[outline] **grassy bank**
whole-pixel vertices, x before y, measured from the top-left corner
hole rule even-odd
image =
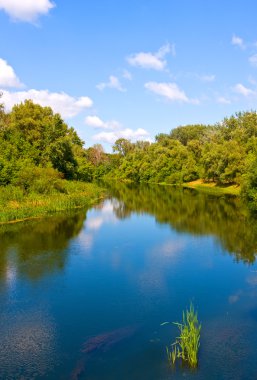
[[[197,180],[180,184],[174,184],[163,182],[156,182],[152,181],[146,182],[139,182],[142,184],[168,186],[181,187],[195,189],[201,191],[202,191],[211,195],[220,196],[226,194],[231,195],[240,196],[240,192],[241,190],[240,186],[236,185],[217,185],[216,183],[212,182],[205,182],[201,179]],[[105,177],[103,181],[107,183],[109,182],[111,183],[112,181],[121,182],[125,184],[133,184],[133,181],[128,179],[122,179]]]
[[[212,195],[220,196],[226,194],[238,196],[240,195],[240,186],[232,185],[222,186],[218,186],[216,183],[212,182],[202,182],[204,181],[200,179],[195,181],[194,181],[183,184],[183,187],[197,189],[195,190],[203,191]]]
[[[0,223],[12,223],[28,219],[44,217],[61,211],[89,206],[95,203],[104,196],[105,190],[96,185],[96,184],[62,180],[63,187],[61,192],[56,191],[49,194],[25,193],[21,188],[13,186],[0,187]]]

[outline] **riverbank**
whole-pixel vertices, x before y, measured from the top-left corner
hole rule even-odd
[[[201,179],[198,180],[186,183],[185,182],[182,186],[186,188],[191,188],[208,193],[212,195],[220,196],[225,194],[239,196],[240,194],[240,186],[236,185],[232,185],[220,186],[213,182],[205,182]]]
[[[45,217],[62,211],[90,206],[105,196],[105,190],[97,185],[92,183],[87,183],[63,180],[63,187],[61,192],[55,192],[47,195],[35,193],[26,194],[18,187],[9,186],[0,188],[0,224],[20,222],[29,219],[33,219]]]
[[[217,183],[213,182],[205,182],[201,179],[197,180],[180,184],[172,184],[164,182],[140,182],[141,184],[158,185],[163,186],[180,187],[193,189],[207,193],[211,195],[213,195],[220,196],[225,194],[229,195],[240,196],[241,187],[238,185],[217,185]],[[131,184],[135,183],[131,180],[127,179],[118,180],[118,178],[112,179],[106,177],[105,182],[119,181],[125,184]]]

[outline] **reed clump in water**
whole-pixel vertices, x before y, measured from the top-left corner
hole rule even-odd
[[[174,365],[177,359],[182,359],[182,361],[188,364],[192,368],[196,368],[198,364],[198,353],[200,345],[200,337],[201,325],[198,320],[198,316],[196,312],[192,303],[191,302],[189,310],[183,311],[182,322],[183,323],[173,322],[178,327],[180,334],[176,339],[176,340],[171,346],[171,351],[167,346],[166,348],[168,360],[170,364]]]

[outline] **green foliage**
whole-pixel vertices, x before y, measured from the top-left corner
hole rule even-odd
[[[47,187],[47,176],[41,180],[40,176],[32,185],[31,192],[24,191],[23,186],[17,186],[9,185],[5,187],[2,187],[0,194],[0,224],[12,221],[19,221],[28,218],[35,218],[47,216],[60,211],[69,210],[88,206],[98,201],[100,197],[104,194],[104,191],[95,184],[91,184],[57,179],[54,173],[52,173],[53,179],[52,184]],[[26,177],[24,172],[23,179]]]
[[[187,146],[190,141],[195,140],[203,142],[203,141],[208,139],[208,136],[213,128],[213,127],[202,125],[189,125],[185,126],[181,126],[176,128],[171,131],[169,137],[176,140],[181,142],[184,146]]]
[[[121,139],[116,140],[115,144],[113,146],[113,152],[118,152],[120,155],[125,156],[131,151],[133,150],[133,144],[128,140],[124,138],[119,138]]]
[[[211,180],[215,182],[223,184],[230,183],[235,183],[240,184],[241,177],[245,170],[245,160],[246,156],[244,147],[240,145],[240,143],[234,140],[230,140],[217,143],[214,142],[206,144],[203,150],[202,159],[202,164],[203,170],[202,177],[206,180]]]
[[[257,196],[254,190],[254,160],[251,155],[257,156],[257,113],[252,111],[239,113],[224,119],[222,123],[214,125],[188,125],[175,128],[169,134],[161,133],[156,136],[156,142],[151,144],[137,142],[133,143],[125,139],[118,139],[112,149],[118,153],[115,166],[110,165],[105,175],[108,178],[114,178],[126,181],[176,184],[180,184],[200,179],[209,182],[213,182],[223,186],[244,184],[244,194],[255,203],[257,209]]]
[[[199,324],[198,319],[197,313],[194,309],[192,302],[190,308],[183,313],[182,319],[182,323],[173,322],[178,327],[180,334],[177,338],[175,342],[171,346],[171,351],[166,347],[167,352],[168,360],[173,365],[177,359],[181,358],[183,362],[187,362],[189,366],[193,368],[197,367],[198,361],[198,353],[200,345],[200,338],[201,324]]]
[[[145,182],[160,183],[164,182],[172,184],[178,184],[198,178],[198,168],[193,154],[177,140],[168,139],[166,144],[157,143],[153,144],[138,142],[135,143],[133,149],[131,148],[120,160],[119,166],[110,171],[109,177],[120,178],[124,180],[130,180],[136,182]]]
[[[61,177],[68,179],[93,179],[91,174],[86,175],[86,167],[90,166],[90,162],[83,147],[83,142],[78,136],[74,129],[67,126],[61,118],[59,114],[54,114],[50,107],[43,107],[27,99],[25,102],[14,106],[11,112],[7,115],[1,105],[0,112],[0,185],[7,185],[19,181],[21,175],[18,173],[31,169],[31,176],[36,172],[34,167],[48,168],[52,168],[61,173]],[[49,175],[49,180],[51,183],[52,172],[48,171]],[[44,178],[47,172],[42,172]]]
[[[49,194],[59,192],[64,193],[65,191],[62,180],[63,175],[54,169],[52,168],[43,168],[32,166],[28,166],[21,169],[18,174],[16,180],[14,181],[14,185],[18,186],[26,193],[30,193]]]
[[[55,114],[50,107],[43,107],[29,100],[14,106],[11,112],[6,113],[3,107],[0,103],[0,186],[15,185],[20,187],[26,192],[50,193],[57,191],[63,191],[61,183],[62,179],[85,181],[92,181],[96,179],[107,178],[137,182],[162,183],[178,185],[199,179],[224,186],[235,185],[242,185],[242,192],[245,198],[250,200],[253,208],[257,209],[257,113],[253,111],[238,113],[213,126],[207,125],[188,125],[175,128],[169,134],[161,133],[156,136],[156,142],[138,141],[134,143],[124,138],[117,139],[113,147],[114,154],[106,154],[101,144],[97,144],[87,149],[82,148],[84,143],[79,137],[73,128],[69,127],[62,119],[59,114]]]

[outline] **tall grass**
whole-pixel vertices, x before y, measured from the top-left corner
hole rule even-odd
[[[25,192],[20,187],[10,185],[4,187],[0,185],[0,223],[13,222],[30,218],[34,218],[46,216],[61,211],[85,207],[94,203],[99,199],[104,196],[104,190],[95,184],[62,180],[62,187],[61,192],[56,189],[46,194],[38,193],[34,191],[30,192]]]
[[[176,340],[171,346],[171,350],[166,346],[168,360],[170,364],[174,364],[177,359],[181,358],[183,362],[186,362],[189,366],[193,368],[197,367],[198,361],[198,353],[200,345],[200,338],[201,324],[199,324],[197,312],[195,311],[192,303],[191,302],[189,310],[183,311],[182,319],[182,323],[174,322],[174,324],[178,327],[180,334],[176,339]]]

